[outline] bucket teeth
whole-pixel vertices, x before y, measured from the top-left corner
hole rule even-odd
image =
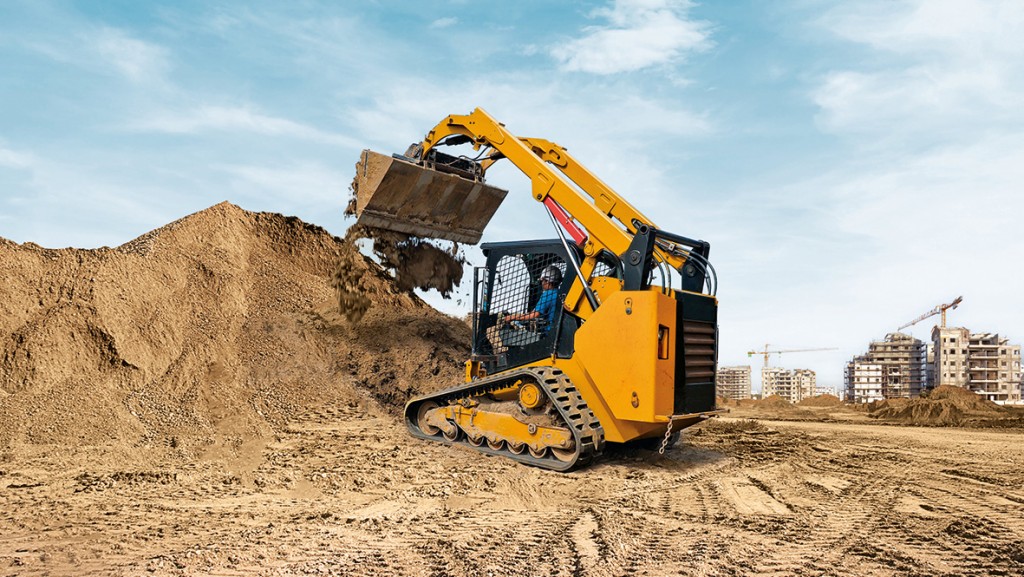
[[[478,243],[484,229],[507,194],[505,190],[476,181],[424,167],[404,159],[364,150],[356,167],[356,175],[353,184],[357,224],[365,226],[396,231],[419,237],[443,239],[470,244]]]

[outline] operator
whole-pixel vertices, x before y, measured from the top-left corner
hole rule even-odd
[[[526,313],[509,313],[504,316],[504,321],[526,321],[539,318],[545,321],[543,328],[544,332],[555,323],[558,310],[558,287],[562,280],[562,274],[559,268],[553,265],[549,265],[543,269],[539,277],[542,293],[533,311]]]

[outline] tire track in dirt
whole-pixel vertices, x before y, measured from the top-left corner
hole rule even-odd
[[[852,498],[863,499],[870,507],[860,514],[848,517],[841,523],[852,523],[863,526],[863,530],[856,532],[856,539],[849,546],[840,549],[843,554],[855,555],[865,563],[881,570],[896,570],[902,572],[925,568],[931,571],[938,569],[932,562],[933,558],[929,555],[913,557],[901,552],[905,544],[914,540],[904,532],[893,532],[888,529],[893,526],[902,498],[920,481],[921,471],[919,457],[913,452],[884,446],[852,444],[848,447],[855,452],[847,454],[850,461],[860,458],[866,465],[860,480],[866,484],[866,490]],[[823,566],[836,561],[836,555],[830,555]]]
[[[963,483],[954,489],[948,487],[933,485],[931,480],[924,480],[912,493],[928,504],[930,509],[940,514],[941,523],[936,524],[934,536],[926,535],[922,537],[925,541],[942,550],[956,573],[968,575],[1013,574],[1024,574],[1024,506],[1001,498],[994,492],[982,490],[974,483]]]
[[[574,568],[581,567],[583,562],[572,534],[578,518],[554,513],[540,514],[530,518],[516,517],[515,522],[509,523],[509,513],[498,509],[486,508],[482,510],[469,509],[420,519],[410,532],[399,539],[405,545],[396,550],[411,549],[417,551],[425,565],[431,568],[430,574],[446,575],[531,574],[568,574]]]
[[[835,521],[836,526],[861,526],[870,528],[844,536],[852,544],[835,549],[844,554],[848,553],[882,569],[909,572],[925,569],[934,574],[1014,574],[1020,571],[1019,559],[1016,567],[1010,562],[1022,549],[1019,544],[1022,513],[1013,501],[978,491],[973,479],[961,480],[962,487],[954,491],[943,485],[930,486],[934,479],[943,479],[941,472],[927,469],[913,451],[894,451],[890,448],[870,445],[850,445],[859,455],[872,454],[864,474],[875,488],[856,488],[849,496],[868,505],[868,509],[850,516],[848,506],[829,507],[829,521]],[[954,544],[942,535],[959,532],[956,522],[949,524],[949,518],[972,519],[971,527],[982,526],[982,537],[989,539],[993,546]],[[825,570],[837,559],[834,553],[824,557],[822,562],[810,564],[812,569]],[[892,463],[886,468],[878,462],[879,457]],[[1000,499],[1002,507],[993,504],[993,499]]]
[[[571,536],[581,519],[566,516],[558,512],[539,512],[525,519],[518,510],[504,510],[501,505],[488,502],[487,489],[497,485],[488,483],[496,464],[499,469],[509,466],[503,459],[482,458],[468,451],[453,452],[446,448],[405,438],[401,431],[386,433],[367,426],[367,418],[350,420],[335,425],[297,426],[292,429],[301,438],[291,450],[304,453],[303,443],[320,444],[313,438],[327,434],[333,429],[350,429],[345,437],[360,453],[372,450],[375,444],[398,446],[398,451],[375,462],[379,466],[386,466],[392,461],[404,461],[420,451],[448,456],[448,461],[469,457],[458,473],[431,474],[431,466],[420,463],[424,474],[408,476],[395,483],[376,487],[376,498],[365,506],[346,511],[343,522],[355,522],[361,531],[380,526],[383,538],[360,544],[360,549],[381,556],[416,560],[405,574],[424,573],[430,575],[491,574],[570,574],[571,567],[582,568],[586,560],[584,556],[565,553],[582,547]],[[366,469],[366,460],[361,458],[342,461],[306,460],[306,468],[314,464],[319,483],[325,478],[336,482],[335,492],[344,490],[346,483],[370,484],[358,479],[376,479],[378,472]],[[457,508],[450,506],[452,496],[464,502]],[[462,483],[466,477],[476,477],[472,483]],[[415,460],[404,467],[417,467]],[[515,486],[503,487],[515,493]]]
[[[750,564],[748,574],[756,576],[774,576],[833,571],[836,567],[848,562],[847,554],[855,551],[870,539],[872,532],[893,502],[892,486],[902,484],[903,478],[876,467],[863,470],[860,475],[850,475],[849,464],[838,449],[839,458],[831,458],[848,464],[843,467],[828,467],[829,460],[821,461],[822,467],[816,467],[811,478],[818,479],[823,473],[840,480],[841,492],[823,491],[818,494],[818,502],[809,509],[798,508],[793,513],[793,520],[783,522],[771,533],[783,543],[759,555]],[[777,483],[765,490],[766,495],[773,494],[785,502],[792,491]],[[772,470],[765,470],[759,479],[771,479]],[[794,533],[794,529],[804,527],[809,530]],[[806,483],[796,483],[795,488]]]

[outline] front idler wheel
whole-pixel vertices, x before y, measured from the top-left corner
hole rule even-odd
[[[432,425],[427,422],[427,415],[430,411],[439,407],[438,403],[431,401],[426,401],[420,405],[417,411],[416,419],[416,423],[420,430],[424,433],[432,436],[436,435],[440,432],[439,428]]]

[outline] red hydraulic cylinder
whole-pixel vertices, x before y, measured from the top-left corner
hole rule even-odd
[[[587,234],[559,204],[554,199],[549,196],[542,201],[545,206],[549,209],[556,220],[562,226],[577,245],[582,247],[585,243],[587,239]]]

